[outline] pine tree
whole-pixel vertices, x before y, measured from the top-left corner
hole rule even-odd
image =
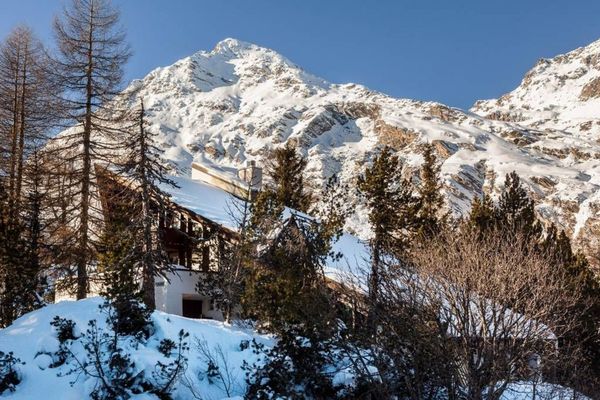
[[[441,165],[438,164],[434,152],[433,146],[428,142],[423,149],[423,157],[424,161],[421,167],[420,174],[420,183],[418,187],[418,191],[421,201],[418,217],[420,221],[419,234],[425,238],[429,238],[433,236],[441,230],[444,224],[445,216],[441,214],[442,209],[444,202],[442,191],[443,185],[440,178]]]
[[[600,369],[600,334],[598,330],[600,323],[600,285],[595,277],[585,256],[581,253],[575,253],[572,248],[571,241],[563,229],[559,232],[555,224],[551,224],[548,228],[546,234],[539,247],[542,252],[555,262],[555,267],[564,269],[570,286],[575,290],[581,290],[582,298],[574,313],[581,316],[577,330],[570,332],[559,332],[566,342],[567,351],[569,351],[569,346],[582,347],[587,360],[581,360],[582,364],[588,362],[594,373],[598,373]]]
[[[322,269],[325,255],[323,253],[324,238],[320,236],[314,222],[299,216],[293,216],[283,222],[273,241],[269,241],[267,248],[259,254],[250,267],[243,298],[243,305],[250,315],[268,325],[270,330],[277,333],[301,327],[303,332],[315,332],[324,329],[331,311],[328,294]]]
[[[23,265],[22,255],[25,253],[25,244],[23,240],[23,230],[21,225],[15,219],[10,216],[9,202],[4,183],[0,188],[0,327],[7,327],[18,315],[19,303],[21,291],[20,288],[22,281],[19,273]]]
[[[372,256],[371,261],[371,270],[369,276],[369,293],[370,323],[373,328],[378,301],[378,292],[380,285],[380,276],[386,258],[393,257],[398,259],[406,248],[419,226],[417,217],[420,206],[420,199],[415,196],[411,184],[402,178],[402,165],[398,157],[392,154],[390,147],[385,147],[374,160],[372,166],[366,168],[363,176],[359,177],[358,188],[369,213],[369,220],[372,231],[370,242]]]
[[[474,197],[471,205],[471,209],[467,221],[467,226],[471,228],[476,229],[482,233],[495,226],[496,211],[494,203],[489,196],[484,194],[481,198],[477,196]]]
[[[242,298],[242,304],[247,314],[267,324],[272,331],[282,333],[292,331],[306,335],[324,334],[331,321],[333,309],[329,292],[326,286],[323,269],[328,258],[337,256],[332,252],[332,245],[341,234],[344,223],[344,211],[335,194],[341,193],[334,177],[327,186],[322,207],[315,219],[292,213],[290,217],[284,217],[284,205],[280,202],[276,192],[268,189],[260,193],[252,206],[248,234],[253,254],[248,263],[248,270]]]
[[[346,220],[353,210],[353,208],[347,200],[349,189],[347,185],[341,183],[337,175],[334,174],[328,178],[322,191],[320,197],[319,205],[314,209],[314,216],[320,223],[319,227],[322,229],[324,237],[330,237],[333,242],[337,241],[342,233]]]
[[[42,306],[43,282],[41,272],[42,268],[40,259],[42,228],[40,220],[42,195],[39,191],[39,182],[41,175],[35,153],[24,172],[27,183],[27,192],[22,202],[21,211],[15,218],[10,209],[9,199],[4,189],[0,190],[2,199],[0,199],[0,325],[7,326],[15,319],[28,312]]]
[[[526,239],[537,241],[540,237],[542,229],[535,214],[534,203],[521,183],[519,176],[514,171],[506,175],[504,187],[497,205],[497,222],[499,227],[509,234],[521,233]]]
[[[128,213],[133,229],[137,230],[135,247],[139,251],[133,256],[133,260],[141,272],[143,297],[145,305],[151,310],[155,310],[155,277],[164,274],[171,269],[169,260],[161,246],[161,240],[155,240],[160,233],[154,231],[154,223],[157,216],[152,213],[152,208],[163,208],[167,203],[170,196],[162,189],[160,185],[176,187],[175,182],[167,177],[160,151],[156,146],[154,141],[155,133],[148,129],[144,105],[142,100],[139,110],[135,111],[135,124],[131,126],[128,138],[125,142],[125,148],[128,149],[121,167],[121,173],[130,179],[133,189],[139,193],[139,205],[132,205]]]
[[[40,307],[47,287],[47,283],[44,273],[48,263],[43,256],[46,246],[44,234],[45,228],[42,217],[45,198],[42,181],[46,171],[42,168],[38,154],[38,150],[34,149],[32,154],[29,158],[25,167],[23,181],[25,185],[25,192],[23,202],[23,224],[26,247],[24,258],[25,262],[21,277],[24,283],[22,301],[23,312],[28,312]]]
[[[92,204],[93,162],[109,150],[106,140],[98,139],[102,135],[109,137],[119,132],[111,118],[110,101],[117,93],[123,77],[123,68],[130,55],[129,49],[124,43],[124,35],[119,27],[119,14],[112,6],[109,0],[71,0],[69,7],[64,8],[62,16],[54,20],[54,30],[58,47],[58,57],[53,63],[57,78],[67,94],[65,100],[69,120],[77,124],[63,135],[57,143],[56,149],[64,162],[71,166],[71,185],[76,188],[72,214],[68,219],[76,221],[77,230],[74,232],[76,245],[75,249],[64,248],[72,252],[77,274],[77,299],[85,298],[87,294],[88,278],[88,265],[92,259],[99,234],[96,227],[101,224],[96,219],[97,213]]]
[[[149,332],[150,318],[151,311],[143,304],[143,298],[139,283],[137,266],[135,256],[138,252],[135,241],[135,232],[131,228],[131,221],[125,217],[129,214],[126,210],[117,210],[113,214],[111,219],[106,222],[104,232],[99,244],[99,253],[98,257],[99,269],[104,275],[103,295],[107,302],[104,307],[113,313],[111,320],[113,330],[120,335],[130,335],[138,337],[147,337]],[[124,207],[126,203],[116,206]]]
[[[273,189],[277,197],[277,201],[287,207],[304,212],[308,212],[311,202],[311,196],[306,189],[303,175],[307,162],[302,156],[298,154],[295,148],[288,142],[284,147],[276,149],[273,153],[271,160],[267,162],[267,172],[273,183]]]

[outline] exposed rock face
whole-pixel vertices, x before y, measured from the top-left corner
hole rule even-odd
[[[590,97],[585,101],[580,99],[580,92],[596,93],[595,89],[583,89],[600,75],[600,42],[552,60],[541,60],[527,75],[519,88],[497,100],[479,101],[469,113],[437,103],[393,98],[355,84],[332,84],[310,74],[274,51],[232,39],[225,39],[209,52],[199,52],[168,67],[156,69],[143,79],[132,83],[129,89],[140,89],[135,93],[129,90],[118,101],[134,104],[143,96],[152,129],[160,133],[159,144],[182,174],[188,173],[192,160],[229,166],[240,166],[247,160],[261,161],[274,148],[288,142],[296,144],[309,161],[307,171],[311,182],[318,188],[330,174],[338,174],[343,182],[352,183],[383,145],[392,146],[413,172],[421,163],[420,149],[423,142],[432,143],[441,162],[448,208],[456,215],[467,213],[473,197],[486,192],[497,195],[504,180],[504,175],[514,170],[520,174],[538,202],[538,213],[548,221],[554,221],[580,238],[588,237],[600,223],[600,196],[596,196],[600,183],[598,163],[600,128],[600,98]],[[364,213],[357,212],[347,226],[365,238],[370,235]]]
[[[600,97],[600,77],[599,77],[592,80],[585,85],[581,91],[579,96],[579,100],[586,101],[590,99]]]

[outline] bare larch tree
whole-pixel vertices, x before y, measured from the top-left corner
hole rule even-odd
[[[3,171],[7,179],[9,213],[15,218],[21,201],[22,193],[24,164],[27,157],[32,151],[56,125],[58,117],[58,105],[57,96],[60,90],[53,80],[47,68],[49,64],[45,49],[27,26],[19,26],[13,30],[2,44],[0,49],[0,133],[5,148],[3,152]]]
[[[125,35],[119,24],[119,14],[109,0],[72,0],[60,16],[55,19],[54,28],[58,49],[58,55],[55,61],[55,69],[60,82],[66,91],[65,101],[69,119],[75,125],[61,135],[56,146],[57,152],[71,168],[72,179],[69,180],[77,189],[73,199],[75,216],[71,221],[76,227],[74,231],[76,247],[73,251],[73,261],[77,271],[77,299],[85,298],[87,294],[88,278],[88,266],[95,251],[94,244],[96,235],[92,234],[95,216],[93,200],[93,165],[96,160],[100,160],[111,152],[111,136],[119,135],[120,129],[112,117],[110,100],[118,93],[123,77],[123,68],[130,55],[130,51],[125,42]]]

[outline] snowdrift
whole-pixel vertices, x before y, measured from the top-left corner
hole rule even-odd
[[[229,398],[241,398],[245,391],[245,375],[241,368],[244,360],[251,364],[256,361],[256,356],[250,347],[241,351],[240,344],[254,340],[271,347],[273,339],[246,329],[236,328],[220,322],[205,320],[193,320],[156,311],[151,317],[156,330],[147,341],[130,353],[134,362],[151,374],[157,360],[164,358],[157,349],[162,338],[176,339],[181,328],[190,334],[188,340],[190,347],[186,377],[191,386],[178,384],[174,393],[174,398],[183,400],[199,398],[215,400]],[[97,320],[99,328],[105,327],[105,316],[99,308],[103,301],[100,297],[85,300],[60,302],[28,314],[15,321],[12,326],[0,331],[0,350],[6,352],[11,351],[26,364],[19,367],[23,380],[12,393],[7,391],[0,397],[15,400],[31,400],[35,399],[56,400],[79,400],[87,398],[94,385],[94,380],[74,374],[62,376],[71,368],[67,365],[55,368],[49,368],[51,361],[50,356],[40,353],[57,351],[59,345],[54,328],[49,324],[56,315],[71,319],[76,323],[79,330],[85,330],[89,320]],[[196,340],[204,341],[212,352],[220,348],[225,356],[231,373],[231,387],[225,388],[223,384],[217,381],[210,382],[206,375],[207,365],[198,352],[196,346]],[[147,400],[157,398],[150,395],[140,395],[135,398]]]

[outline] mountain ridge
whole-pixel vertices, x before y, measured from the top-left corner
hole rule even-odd
[[[293,143],[308,160],[307,173],[317,191],[330,174],[338,174],[343,183],[352,183],[383,145],[391,146],[406,163],[408,173],[414,173],[421,163],[420,146],[425,142],[432,143],[441,162],[447,208],[456,216],[465,215],[473,198],[485,192],[495,196],[500,191],[505,174],[514,170],[521,175],[536,201],[538,214],[548,222],[554,222],[576,237],[581,248],[591,249],[596,243],[591,239],[600,225],[600,174],[596,154],[600,157],[600,148],[595,141],[595,128],[591,133],[571,132],[535,123],[534,106],[529,121],[514,117],[517,105],[508,108],[510,118],[499,118],[508,99],[477,102],[471,110],[465,111],[439,103],[395,98],[354,83],[334,84],[311,74],[275,51],[228,37],[209,51],[199,51],[168,66],[155,69],[142,79],[134,81],[117,101],[133,106],[143,97],[151,126],[159,133],[159,146],[183,175],[187,174],[192,161],[238,168],[248,160],[262,161],[272,149],[287,142]],[[347,226],[349,230],[364,238],[369,237],[364,210],[359,207]],[[569,56],[560,64],[581,63],[581,57],[597,55],[600,69],[600,47],[595,54],[595,49],[576,49],[578,56]],[[542,70],[537,66],[525,78],[543,89],[547,83],[536,83]],[[585,72],[595,74],[595,58]]]

